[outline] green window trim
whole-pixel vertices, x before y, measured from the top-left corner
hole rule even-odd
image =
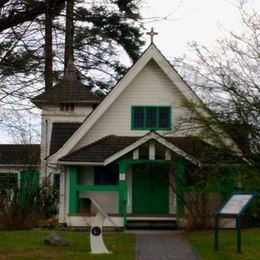
[[[172,127],[172,111],[171,106],[144,106],[134,105],[136,106],[131,106],[131,130],[155,130],[170,131]],[[143,108],[144,114],[144,126],[142,127],[135,127],[134,124],[134,111],[136,107],[140,108]],[[160,127],[159,124],[160,122],[159,117],[160,109],[162,108],[168,108],[169,113],[168,117],[169,115],[168,121],[169,119],[169,123],[168,127]],[[155,108],[156,110],[156,126],[154,127],[148,127],[147,124],[147,117],[146,119],[147,113],[147,108]]]

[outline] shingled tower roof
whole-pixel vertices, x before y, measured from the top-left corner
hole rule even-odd
[[[43,104],[66,103],[72,102],[75,103],[98,103],[101,101],[99,97],[92,92],[84,85],[77,79],[75,68],[72,59],[70,59],[67,66],[63,76],[58,82],[58,83],[53,86],[31,100],[34,104],[41,108]]]

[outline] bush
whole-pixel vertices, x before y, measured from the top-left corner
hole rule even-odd
[[[21,187],[16,187],[10,190],[0,190],[0,195],[1,199],[0,204],[0,225],[2,229],[9,230],[19,230],[30,229],[37,226],[39,219],[49,218],[57,212],[58,192],[51,187],[47,182],[42,183],[40,186],[37,182],[37,185],[34,181],[30,181],[34,178],[33,171],[30,176],[27,172],[26,186],[26,190],[22,184]],[[28,179],[28,176],[32,178]]]

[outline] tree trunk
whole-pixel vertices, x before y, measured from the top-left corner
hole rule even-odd
[[[52,62],[53,62],[52,43],[52,17],[53,19],[52,13],[51,0],[46,0],[47,10],[45,16],[45,76],[44,74],[45,82],[45,89],[52,87],[53,79]]]
[[[73,59],[73,39],[74,31],[73,14],[74,4],[74,0],[67,0],[66,13],[66,23],[65,42],[65,58],[64,56],[65,67],[66,69],[67,64],[69,59]]]

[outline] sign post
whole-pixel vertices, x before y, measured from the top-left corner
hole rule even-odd
[[[220,217],[226,215],[224,216],[229,216],[235,218],[236,218],[237,240],[237,252],[241,254],[241,217],[244,212],[256,196],[258,192],[233,192],[224,204],[218,211],[215,216],[215,233],[214,246],[215,250],[219,250],[219,227]]]

